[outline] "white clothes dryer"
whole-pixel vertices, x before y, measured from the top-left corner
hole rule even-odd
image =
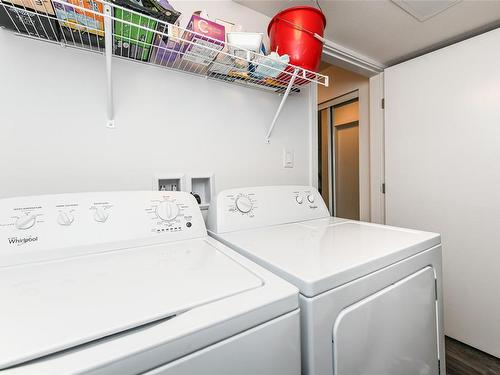
[[[210,207],[208,225],[210,235],[297,286],[300,291],[302,342],[303,375],[445,375],[441,279],[441,242],[438,234],[342,219],[331,217],[321,197],[315,188],[306,186],[273,186],[231,189],[220,192]]]

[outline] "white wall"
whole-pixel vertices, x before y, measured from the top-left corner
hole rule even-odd
[[[153,175],[160,173],[216,173],[216,189],[246,185],[283,184],[305,184],[309,183],[310,149],[310,100],[308,90],[288,100],[268,145],[264,143],[265,134],[281,98],[274,94],[226,84],[122,60],[114,60],[116,130],[106,129],[105,66],[104,57],[14,36],[6,30],[0,30],[0,197],[34,194],[83,191],[150,189]],[[218,17],[244,24],[247,29],[265,32],[269,18],[229,1],[195,2],[171,2],[185,13],[183,23],[187,22],[190,12],[204,7],[212,18]],[[285,146],[295,151],[295,169],[282,168],[282,150]]]
[[[385,71],[386,123],[386,217],[389,224],[442,232],[444,271],[445,328],[448,335],[494,355],[500,356],[500,139],[500,33],[499,29],[390,68]]]

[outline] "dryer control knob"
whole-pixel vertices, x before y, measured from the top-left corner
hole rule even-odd
[[[109,212],[103,207],[96,207],[94,214],[94,217],[95,221],[103,223],[106,222],[109,216]]]
[[[15,227],[18,229],[23,230],[29,229],[35,225],[37,215],[30,214],[26,214],[18,218],[15,223]]]
[[[236,208],[242,213],[247,213],[251,211],[253,207],[252,201],[246,196],[241,196],[236,199]]]
[[[72,224],[74,220],[74,217],[72,213],[71,212],[61,211],[60,211],[58,215],[57,220],[58,224],[65,226],[68,226]]]
[[[303,204],[303,197],[301,196],[296,196],[296,198],[295,198],[297,203],[299,204]]]
[[[176,203],[164,201],[159,204],[156,209],[156,213],[158,217],[159,218],[164,221],[169,221],[174,219],[178,216],[179,212],[179,208]]]
[[[307,196],[307,200],[311,203],[314,203],[315,199],[314,195],[310,194]]]

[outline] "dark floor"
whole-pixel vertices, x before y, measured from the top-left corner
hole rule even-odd
[[[500,375],[500,359],[497,358],[464,344],[451,338],[446,337],[446,361],[447,375]]]

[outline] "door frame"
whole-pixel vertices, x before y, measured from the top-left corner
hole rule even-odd
[[[384,65],[376,71],[357,71],[355,64],[340,64],[336,60],[330,62],[334,65],[340,66],[347,70],[365,75],[368,79],[368,87],[358,86],[357,88],[362,91],[364,105],[368,106],[368,118],[360,119],[360,130],[363,134],[363,141],[359,146],[366,154],[360,156],[360,164],[363,159],[363,168],[360,167],[360,201],[360,216],[362,220],[385,224],[385,190],[390,187],[385,186],[385,162],[384,121],[384,110],[381,105],[385,95],[384,90]],[[318,119],[317,115],[320,105],[327,103],[318,103],[317,84],[311,84],[308,95],[309,103],[309,185],[318,188]],[[329,60],[323,55],[324,60],[328,62]]]
[[[385,216],[385,196],[387,188],[385,184],[385,107],[387,104],[385,99],[384,80],[384,72],[374,76],[369,79],[369,88],[370,92],[369,99],[369,114],[370,118],[369,131],[370,162],[369,166],[370,170],[370,221],[376,223],[385,224],[386,220]]]
[[[333,217],[335,214],[334,202],[336,202],[335,180],[335,153],[334,130],[334,119],[333,108],[354,100],[359,100],[359,90],[353,90],[353,91],[343,94],[325,102],[318,104],[317,110],[318,112],[325,109],[330,109],[327,113],[328,121],[327,133],[328,143],[328,159],[329,168],[328,184],[329,190],[328,192],[329,200],[328,209]],[[318,133],[316,143],[319,139],[319,133]],[[318,157],[318,152],[316,155],[316,160]]]

